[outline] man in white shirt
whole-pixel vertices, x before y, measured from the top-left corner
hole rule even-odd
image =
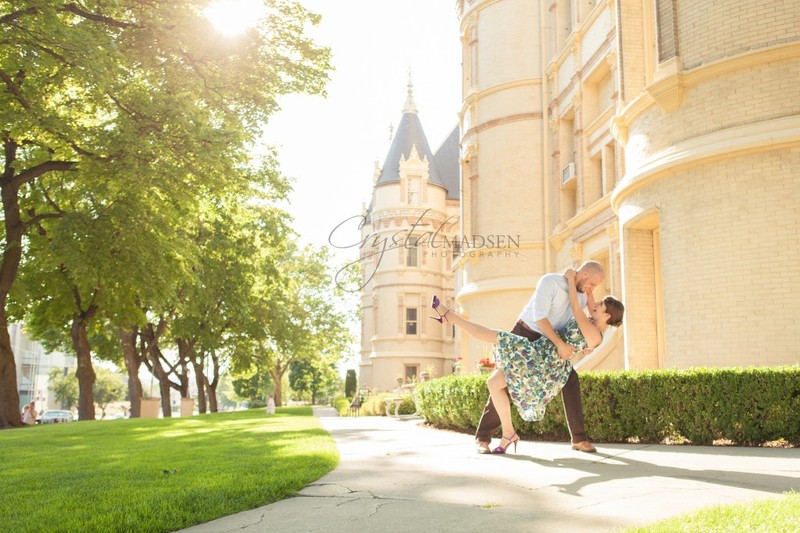
[[[563,331],[568,321],[574,317],[569,301],[567,282],[562,273],[548,273],[540,279],[533,295],[521,313],[517,322],[510,332],[534,341],[543,335],[556,345],[560,356],[564,359],[569,359],[572,354],[572,347],[562,340],[556,332]],[[596,452],[596,448],[590,442],[584,426],[584,420],[578,375],[573,369],[562,391],[562,396],[573,449],[590,453]],[[588,261],[581,266],[576,275],[576,285],[581,309],[587,306],[587,294],[604,281],[604,270],[600,262]],[[490,396],[486,405],[476,432],[476,444],[478,453],[491,453],[490,440],[500,426],[500,421]]]

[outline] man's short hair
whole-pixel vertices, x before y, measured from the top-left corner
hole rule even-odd
[[[599,273],[600,274],[605,275],[604,268],[602,264],[596,261],[591,260],[583,263],[578,270],[585,270],[583,269],[589,270],[595,273]]]

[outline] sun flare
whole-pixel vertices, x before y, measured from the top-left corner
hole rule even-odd
[[[265,14],[266,10],[263,0],[213,0],[204,11],[206,17],[218,31],[226,35],[236,35],[256,26],[259,20]]]

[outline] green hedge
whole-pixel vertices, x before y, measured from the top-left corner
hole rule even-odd
[[[337,411],[340,416],[344,416],[348,413],[350,404],[352,399],[344,397],[338,396],[333,400],[332,405]]]
[[[666,442],[708,445],[718,441],[728,441],[740,445],[753,445],[784,440],[800,447],[800,366],[760,368],[738,368],[638,371],[593,371],[580,373],[581,390],[586,426],[592,440],[603,442]],[[415,392],[419,413],[432,425],[469,431],[476,429],[488,395],[486,376],[476,375],[459,376],[454,375],[419,384]],[[538,422],[524,422],[512,408],[515,426],[520,434],[532,437],[561,440],[569,438],[560,394],[548,407],[544,419]]]

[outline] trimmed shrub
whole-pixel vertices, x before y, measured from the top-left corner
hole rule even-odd
[[[357,391],[357,379],[355,370],[349,368],[346,373],[345,386],[345,396],[348,398],[353,398]]]
[[[783,439],[796,445],[800,444],[800,366],[785,367],[739,368],[703,368],[680,370],[613,371],[593,371],[580,374],[582,400],[587,428],[593,440],[605,442],[663,442],[708,445],[718,440],[730,441],[742,445],[754,445]],[[415,391],[419,413],[432,425],[469,431],[475,431],[488,396],[484,375],[452,375],[419,384]],[[512,415],[516,429],[520,434],[545,439],[569,439],[561,396],[547,406],[545,418],[537,422],[524,422],[512,406]]]
[[[345,397],[336,397],[332,403],[332,407],[334,407],[340,416],[346,416],[349,412],[351,400]]]

